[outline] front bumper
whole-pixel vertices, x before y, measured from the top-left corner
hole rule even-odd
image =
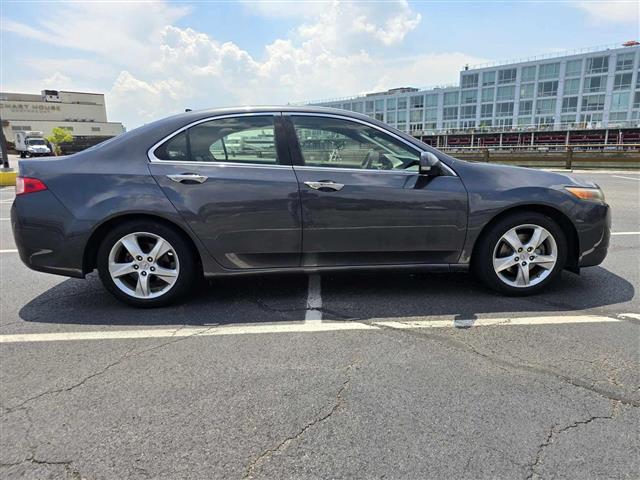
[[[584,220],[578,228],[579,253],[578,262],[578,267],[586,267],[598,265],[603,262],[607,254],[610,241],[611,229],[611,208],[605,204],[603,205],[594,205],[585,215]]]
[[[74,277],[83,277],[83,254],[86,237],[82,235],[74,234],[75,219],[70,213],[49,190],[16,197],[11,209],[11,223],[15,241],[21,259],[25,265],[34,270]]]

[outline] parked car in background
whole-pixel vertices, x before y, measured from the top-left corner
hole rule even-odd
[[[490,287],[505,294],[532,294],[542,291],[566,269],[573,271],[601,263],[607,253],[610,231],[610,210],[598,185],[556,173],[522,168],[465,162],[444,154],[410,136],[363,115],[326,108],[296,107],[260,107],[188,112],[151,123],[79,153],[64,158],[20,162],[16,196],[12,209],[12,226],[22,261],[35,270],[82,278],[96,268],[106,288],[121,300],[139,307],[162,306],[184,297],[199,277],[261,273],[371,269],[428,269],[442,271],[472,270]]]
[[[15,134],[15,148],[19,153],[21,158],[52,155],[52,151],[48,143],[43,136],[43,132],[37,131],[17,131]]]

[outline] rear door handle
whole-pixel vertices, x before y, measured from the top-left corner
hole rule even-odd
[[[183,174],[179,174],[167,175],[167,178],[175,182],[180,183],[186,182],[191,183],[197,183],[201,184],[205,182],[208,178],[207,176],[191,173],[187,173]]]
[[[337,183],[332,181],[308,181],[303,183],[310,188],[317,190],[324,191],[337,191],[341,190],[344,186],[344,184]]]

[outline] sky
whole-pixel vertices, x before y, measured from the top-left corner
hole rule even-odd
[[[458,83],[459,71],[466,65],[521,58],[602,45],[612,45],[640,37],[640,3],[636,1],[403,1],[251,1],[61,2],[0,0],[0,92],[38,93],[44,88],[105,93],[109,121],[122,121],[128,129],[186,109],[211,108],[236,105],[272,105],[342,97],[403,86],[423,87]]]

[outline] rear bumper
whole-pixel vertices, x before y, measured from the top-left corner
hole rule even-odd
[[[607,205],[595,205],[587,214],[584,222],[578,232],[580,253],[578,260],[578,267],[586,267],[598,265],[603,262],[607,254],[610,241],[611,229],[611,208]]]
[[[17,197],[14,202],[11,209],[11,224],[17,248],[21,259],[25,265],[34,270],[49,273],[80,278],[84,277],[82,268],[84,247],[86,239],[85,235],[74,234],[75,219],[50,191],[39,192]]]

